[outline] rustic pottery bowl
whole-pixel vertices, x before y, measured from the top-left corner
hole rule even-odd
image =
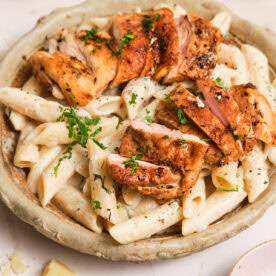
[[[31,194],[25,182],[26,171],[13,166],[12,159],[18,135],[12,129],[4,114],[2,105],[1,107],[0,122],[0,140],[1,144],[0,169],[0,199],[21,219],[36,228],[40,233],[61,244],[82,252],[113,260],[125,260],[134,261],[157,260],[186,256],[200,250],[204,249],[231,237],[247,228],[259,219],[264,213],[276,200],[276,174],[271,175],[269,188],[251,205],[246,201],[235,210],[201,232],[184,237],[179,234],[168,234],[153,237],[126,245],[120,245],[116,242],[106,233],[98,234],[88,230],[68,217],[51,204],[45,208],[41,207],[35,196]],[[81,4],[73,7],[55,10],[50,15],[40,18],[35,28],[18,40],[9,51],[0,65],[0,87],[11,86],[20,87],[29,76],[30,71],[26,64],[26,58],[42,47],[46,39],[57,33],[60,29],[77,25],[82,21],[92,17],[97,17],[115,14],[119,12],[132,12],[138,6],[145,10],[150,9],[160,2],[168,2],[164,0],[107,0],[103,1],[89,0]],[[230,38],[234,44],[246,43],[256,46],[268,57],[272,76],[276,73],[276,37],[274,33],[238,17],[221,4],[212,1],[202,0],[174,0],[188,11],[210,19],[220,11],[227,10],[232,16],[232,23],[230,33]]]

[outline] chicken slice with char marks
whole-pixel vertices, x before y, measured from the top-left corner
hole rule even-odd
[[[29,62],[31,65],[33,74],[39,82],[50,90],[52,90],[53,85],[58,84],[59,87],[68,101],[72,104],[74,101],[77,105],[82,106],[86,105],[95,96],[94,83],[94,79],[92,71],[80,61],[76,58],[67,54],[60,52],[56,52],[51,55],[46,52],[42,51],[38,51],[30,57]]]
[[[167,76],[164,81],[166,83],[171,83],[175,81],[180,81],[186,79],[193,79],[191,80],[203,79],[211,74],[212,69],[214,69],[215,65],[217,49],[218,45],[222,42],[224,38],[219,29],[206,20],[196,15],[189,14],[178,18],[178,27],[181,49],[179,52],[178,63]]]
[[[142,159],[160,165],[169,166],[175,172],[180,172],[183,174],[182,185],[182,191],[185,191],[189,188],[194,185],[198,177],[204,161],[204,155],[208,147],[208,145],[197,137],[188,134],[184,134],[176,130],[171,130],[164,126],[154,123],[149,125],[141,121],[132,121],[122,141],[120,148],[120,154],[127,157],[131,156],[133,154],[141,154],[143,155]]]
[[[210,79],[203,80],[197,80],[198,91],[202,94],[204,99],[202,99],[205,105],[208,106],[213,113],[221,122],[225,126],[230,130],[235,140],[236,140],[237,148],[239,148],[241,152],[245,151],[247,152],[251,151],[256,143],[255,135],[254,135],[251,122],[251,118],[248,114],[241,112],[237,102],[234,99],[231,93],[220,87],[216,84],[214,80]]]
[[[275,135],[275,122],[272,109],[266,98],[261,94],[255,86],[250,83],[242,85],[235,85],[231,87],[230,92],[238,104],[240,109],[251,118],[254,132],[256,136],[256,138],[268,144],[276,146]]]
[[[155,113],[155,118],[162,124],[168,127],[168,128],[180,130],[182,133],[187,134],[195,135],[201,139],[208,140],[210,140],[203,131],[194,124],[193,123],[189,123],[184,125],[180,123],[178,119],[177,112],[177,110],[172,108],[167,107],[157,111],[156,115]],[[206,163],[213,165],[221,165],[225,162],[225,158],[222,158],[222,156],[221,152],[213,141],[206,141],[206,142],[209,146],[205,154],[204,158]]]
[[[153,78],[158,81],[164,78],[174,66],[176,66],[178,62],[180,48],[179,47],[178,30],[176,23],[173,12],[167,8],[163,8],[158,10],[154,11],[154,15],[158,15],[160,17],[156,21],[153,32],[153,37],[157,39],[159,47],[159,64],[155,71]]]
[[[177,108],[183,110],[183,111],[203,132],[215,142],[218,147],[223,153],[226,157],[228,161],[237,160],[242,157],[240,150],[238,149],[235,141],[231,133],[211,111],[208,107],[205,106],[200,99],[185,89],[182,85],[178,85],[169,95],[170,102],[174,104]]]
[[[116,76],[112,83],[113,86],[115,86],[130,80],[139,76],[144,68],[146,60],[148,46],[148,42],[144,32],[143,31],[143,14],[133,13],[135,14],[127,14],[115,17],[113,23],[112,27],[113,43],[115,49],[119,54],[118,56],[119,60],[117,72]],[[123,43],[122,38],[129,33],[130,35],[129,43]]]
[[[181,184],[180,186],[181,175],[178,173],[173,173],[169,167],[156,165],[143,161],[136,160],[136,166],[132,168],[127,165],[128,159],[116,154],[112,154],[108,156],[107,162],[109,171],[113,179],[117,182],[121,184],[126,184],[131,188],[138,191],[142,194],[149,195],[154,197],[158,199],[169,199],[179,197],[182,193]]]

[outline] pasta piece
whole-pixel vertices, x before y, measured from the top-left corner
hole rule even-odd
[[[90,176],[91,194],[92,200],[100,202],[101,208],[95,210],[96,213],[114,224],[118,223],[120,221],[120,217],[117,211],[115,191],[112,178],[109,175],[107,171],[106,161],[106,157],[108,153],[97,146],[93,141],[89,140],[87,144],[89,160],[89,170]]]
[[[56,158],[50,165],[43,173],[39,182],[37,189],[39,197],[41,204],[45,207],[50,201],[53,197],[68,181],[72,177],[75,172],[75,168],[78,163],[82,162],[82,157],[77,149],[78,144],[72,148],[72,154],[70,157],[70,152],[63,152],[56,157]],[[67,158],[63,157],[67,156]]]
[[[243,44],[241,49],[246,59],[248,65],[249,71],[249,78],[250,82],[254,84],[259,90],[268,100],[274,112],[276,109],[276,102],[275,95],[276,91],[274,87],[270,83],[269,72],[268,61],[265,55],[258,49],[250,45]]]
[[[186,218],[191,218],[198,215],[204,208],[205,206],[206,195],[204,178],[201,174],[198,180],[195,185],[185,192],[182,199],[183,211],[183,216]]]
[[[156,99],[142,109],[139,113],[137,117],[137,118],[141,118],[141,119],[146,121],[146,122],[150,123],[154,120],[154,116],[157,108],[160,102],[160,100]]]
[[[26,138],[29,143],[44,145],[51,147],[55,146],[59,144],[69,144],[75,141],[75,138],[69,136],[69,131],[66,122],[53,122],[41,124]],[[100,139],[109,135],[115,131],[115,128],[118,123],[118,118],[114,116],[109,118],[101,118],[100,122],[96,125],[89,126],[92,134],[95,130],[99,128],[103,129],[95,136],[96,139]]]
[[[61,115],[62,111],[62,106],[56,102],[50,101],[45,100],[45,99],[35,95],[30,94],[30,93],[20,89],[7,87],[8,88],[0,88],[0,102],[5,105],[26,116],[35,120],[46,122],[52,122],[56,121],[59,116]]]
[[[239,186],[242,185],[243,187],[243,179],[241,175],[240,169],[238,167],[238,161],[234,162],[231,162],[226,165],[218,167],[213,167],[212,172],[212,180],[215,187],[221,189],[229,190],[236,189],[238,185]]]
[[[268,169],[268,165],[266,161],[267,153],[262,151],[262,145],[260,141],[246,157],[242,162],[243,170],[244,171],[245,189],[248,194],[248,200],[250,203],[254,202],[263,191],[267,188],[269,184]]]
[[[78,157],[78,162],[76,162],[75,169],[76,172],[82,176],[86,178],[89,177],[89,163],[87,150],[83,147],[79,145],[76,145],[74,148],[74,150],[76,154]]]
[[[159,205],[152,197],[146,196],[143,195],[141,200],[138,205],[134,208],[132,209],[133,211],[133,215],[136,216],[137,216],[155,208],[159,206]]]
[[[49,165],[49,164],[53,162],[56,157],[60,154],[63,149],[64,151],[64,147],[60,146],[56,146],[51,148],[45,147],[42,147],[39,153],[39,161],[34,165],[31,168],[27,178],[27,183],[30,189],[33,193],[37,193],[37,188],[38,182],[43,172]]]
[[[268,146],[268,158],[270,162],[274,165],[276,165],[276,147],[270,146]]]
[[[224,64],[228,67],[235,70],[236,73],[234,77],[233,76],[231,80],[233,82],[231,83],[236,85],[246,83],[250,80],[249,79],[246,60],[242,52],[235,46],[222,43],[218,46],[217,61],[220,64]]]
[[[225,37],[228,37],[229,32],[230,28],[231,20],[231,15],[227,12],[219,12],[211,21],[211,23],[218,28],[219,28],[222,33]]]
[[[125,203],[133,208],[135,208],[140,202],[142,198],[142,195],[137,191],[129,188],[127,185],[123,185],[122,190],[122,195]]]
[[[236,70],[229,68],[226,65],[222,64],[217,64],[215,68],[213,69],[212,73],[211,78],[214,79],[220,78],[222,82],[223,82],[225,86],[230,87],[232,84],[232,80],[235,76],[236,74]]]
[[[19,131],[23,129],[28,122],[28,118],[23,115],[7,107],[6,109],[5,107],[5,113],[9,118],[9,119],[13,126],[15,130]]]
[[[142,239],[148,238],[154,234],[175,224],[180,221],[183,217],[181,208],[178,200],[173,200],[138,216],[133,217],[130,219],[121,223],[117,224],[109,229],[109,233],[115,240],[121,244],[126,244]]]
[[[74,187],[70,185],[66,185],[66,186],[59,190],[55,195],[53,199],[56,204],[64,211],[77,221],[93,231],[97,233],[102,233],[102,224],[99,216],[95,212],[92,208],[90,201],[87,197]]]
[[[198,215],[191,218],[185,219],[182,222],[182,233],[184,236],[192,233],[201,231],[207,228],[210,224],[214,222],[225,214],[228,213],[234,209],[246,198],[247,194],[243,189],[238,189],[240,190],[234,192],[230,192],[216,191],[207,198],[205,207],[203,211]]]
[[[22,168],[28,167],[32,167],[39,159],[39,150],[37,145],[30,144],[26,141],[26,137],[29,133],[33,131],[35,127],[34,123],[29,122],[22,130],[16,147],[16,151],[14,157],[14,162],[15,166]]]
[[[43,96],[47,93],[44,92],[46,92],[43,86],[38,82],[34,76],[31,76],[28,80],[23,86],[22,89],[25,91],[30,93],[31,94],[39,96]]]
[[[120,116],[121,118],[125,118],[126,117],[126,113],[124,108],[123,103],[121,96],[102,96],[92,100],[89,104],[84,107],[83,108],[87,111],[88,111],[90,115],[94,117],[107,116],[112,114],[116,114]]]
[[[142,105],[154,95],[155,91],[155,82],[148,77],[144,77],[142,78],[134,79],[130,80],[124,89],[122,93],[122,98],[124,102],[127,109],[128,117],[130,120],[135,119]]]
[[[85,179],[85,182],[82,190],[84,195],[89,198],[91,198],[91,192],[90,181],[89,177]]]

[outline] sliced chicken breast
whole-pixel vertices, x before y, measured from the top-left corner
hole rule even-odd
[[[173,173],[169,167],[156,165],[143,161],[135,160],[134,162],[130,162],[129,159],[116,154],[109,155],[107,160],[109,172],[114,180],[119,183],[128,185],[131,188],[137,190],[142,194],[149,195],[157,198],[158,199],[169,199],[178,197],[182,194],[181,185],[181,175],[178,173]]]
[[[175,81],[180,81],[184,79],[190,79],[194,80],[199,79],[203,79],[211,74],[212,69],[214,69],[215,65],[217,49],[218,45],[222,42],[224,38],[219,29],[206,20],[196,15],[189,14],[178,18],[178,30],[180,42],[180,49],[178,57],[178,61],[164,80],[165,83],[171,83]]]
[[[223,157],[222,159],[222,154],[221,152],[213,141],[198,127],[194,124],[193,123],[189,123],[184,125],[179,122],[177,114],[177,109],[175,109],[167,107],[159,110],[156,112],[155,117],[160,123],[168,127],[168,128],[180,130],[182,133],[194,135],[198,137],[207,143],[209,147],[208,148],[205,154],[204,158],[206,163],[213,165],[222,165],[225,161]]]
[[[43,51],[40,51],[35,53],[30,57],[29,62],[31,65],[33,74],[37,80],[51,91],[53,86],[53,85],[57,84],[63,93],[66,98],[71,104],[76,103],[76,105],[83,106],[87,104],[95,96],[94,81],[94,76],[92,71],[80,61],[76,58],[67,54],[60,52],[56,52],[51,55]]]
[[[231,133],[211,111],[202,101],[199,96],[195,96],[187,90],[181,85],[178,85],[169,95],[169,101],[175,105],[178,109],[180,117],[186,114],[205,134],[215,142],[218,147],[223,153],[228,160],[238,160],[242,156],[240,151],[237,147],[236,143]],[[183,120],[183,124],[187,123]]]
[[[230,130],[233,136],[236,141],[237,147],[242,151],[251,151],[256,143],[255,135],[254,135],[251,122],[251,118],[248,114],[241,112],[237,102],[234,99],[231,93],[220,87],[217,84],[214,80],[210,79],[203,80],[197,80],[198,91],[203,99],[202,99],[205,105],[208,106],[213,113],[221,122],[225,126]]]
[[[250,117],[252,121],[253,128],[256,138],[268,144],[272,145],[276,145],[275,138],[275,121],[273,116],[273,112],[270,105],[267,100],[258,90],[255,86],[250,83],[243,85],[236,85],[231,87],[230,92],[238,104],[240,109]]]

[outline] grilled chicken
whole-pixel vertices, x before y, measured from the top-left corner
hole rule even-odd
[[[173,169],[174,172],[180,172],[183,174],[182,185],[182,190],[185,191],[189,188],[194,185],[198,177],[204,161],[204,155],[208,147],[208,145],[197,137],[192,135],[186,134],[176,130],[171,130],[164,126],[157,124],[151,124],[149,125],[141,121],[132,121],[122,141],[120,148],[120,154],[127,157],[131,156],[133,154],[143,154],[142,159],[160,165],[168,166]]]
[[[49,52],[54,52],[58,50],[65,53],[75,57],[79,60],[84,64],[90,68],[93,73],[94,79],[94,90],[96,94],[104,90],[107,86],[115,77],[117,69],[118,64],[118,60],[117,56],[113,54],[110,44],[110,40],[111,38],[109,34],[104,32],[97,32],[97,30],[92,28],[90,31],[83,30],[75,34],[70,34],[64,30],[63,30],[56,39],[57,40],[51,39],[49,43]]]
[[[180,81],[184,79],[190,79],[194,80],[199,79],[203,79],[210,75],[211,71],[215,66],[215,59],[218,45],[223,41],[223,36],[218,28],[214,27],[211,23],[198,16],[189,14],[181,17],[177,19],[179,36],[180,50],[178,56],[178,61],[176,65],[168,74],[164,81],[166,83],[171,83],[175,81]]]
[[[224,154],[228,161],[233,160],[237,160],[241,157],[241,153],[237,146],[235,141],[231,133],[211,111],[202,101],[199,96],[194,95],[180,85],[178,85],[169,95],[169,100],[177,107],[179,112],[182,111],[209,137],[215,142],[218,147]]]
[[[113,87],[134,78],[138,77],[141,73],[144,67],[146,60],[148,46],[148,42],[143,29],[143,14],[133,13],[135,14],[127,14],[120,16],[116,16],[113,23],[112,32],[114,39],[113,44],[116,50],[119,54],[119,64],[116,76],[112,83]]]
[[[178,31],[176,21],[175,21],[173,12],[169,8],[165,8],[154,11],[154,14],[159,16],[156,22],[154,29],[154,38],[156,38],[159,46],[160,62],[156,70],[154,75],[154,79],[159,81],[166,76],[173,67],[177,65],[178,61],[178,54],[180,50],[179,46],[179,42],[177,38],[178,36]]]
[[[251,118],[254,132],[256,136],[256,138],[268,144],[272,145],[276,145],[275,136],[275,121],[273,116],[273,112],[266,98],[257,90],[255,86],[250,83],[243,85],[236,85],[231,87],[230,92],[238,104],[240,109]]]
[[[203,80],[198,80],[197,84],[199,92],[202,93],[204,99],[202,99],[204,103],[222,123],[225,126],[230,130],[233,136],[236,141],[237,147],[242,151],[251,151],[256,143],[256,140],[252,128],[251,119],[249,115],[240,111],[238,104],[234,99],[231,94],[231,93],[220,87],[211,79],[207,79]]]
[[[51,91],[54,84],[58,84],[58,85],[66,98],[72,105],[75,100],[76,105],[82,106],[86,105],[95,95],[94,84],[94,79],[92,71],[76,58],[67,54],[60,52],[56,52],[51,55],[43,51],[40,51],[35,53],[30,57],[29,62],[31,65],[33,74],[38,81]]]
[[[155,117],[160,123],[168,127],[168,128],[180,130],[182,133],[194,135],[205,141],[209,146],[205,154],[204,158],[206,163],[213,165],[222,165],[225,160],[222,158],[222,154],[214,142],[210,140],[203,131],[194,124],[193,123],[189,123],[184,125],[179,122],[177,115],[177,111],[178,110],[167,107],[162,109],[161,109],[156,112]]]
[[[131,167],[132,161],[131,165],[128,160],[128,159],[116,154],[109,155],[107,160],[109,172],[114,180],[119,183],[128,185],[131,188],[139,191],[141,194],[150,195],[159,199],[169,199],[179,197],[182,193],[180,184],[181,176],[179,173],[173,173],[169,167],[156,165],[143,161],[136,160],[135,167]]]

